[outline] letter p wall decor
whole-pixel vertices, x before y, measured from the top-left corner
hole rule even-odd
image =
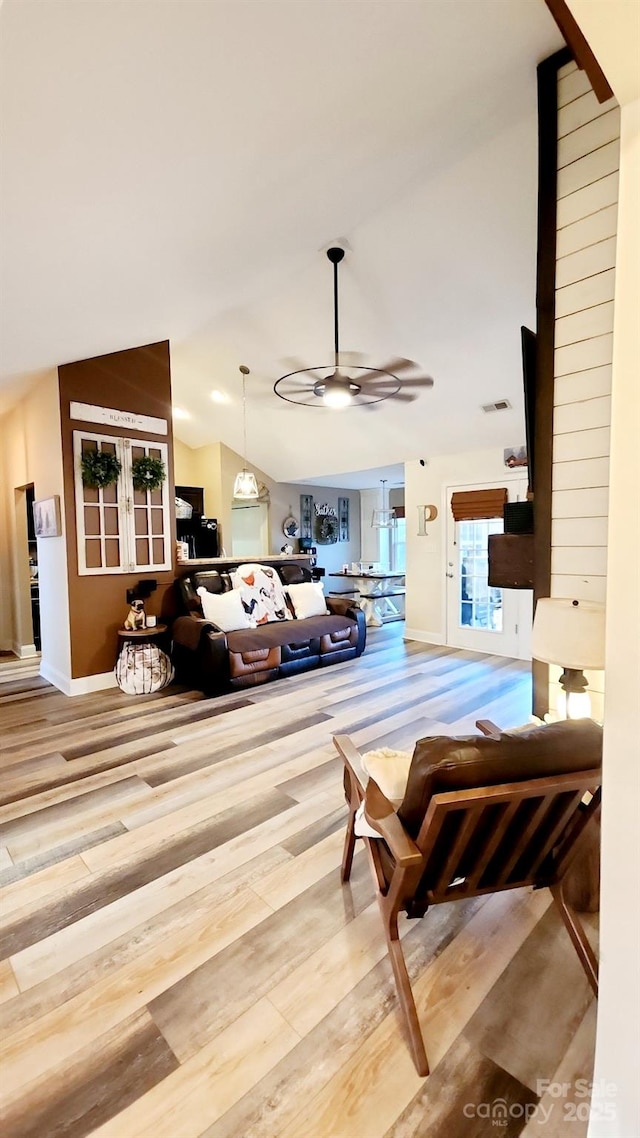
[[[438,515],[438,508],[434,505],[420,505],[417,507],[418,511],[418,536],[428,536],[426,528],[427,523],[435,520]]]

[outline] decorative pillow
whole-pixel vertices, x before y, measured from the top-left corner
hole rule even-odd
[[[204,586],[200,586],[197,591],[201,599],[202,607],[205,619],[210,620],[225,632],[255,627],[255,622],[250,619],[243,605],[239,592],[232,590],[224,593],[214,594],[210,593]]]
[[[377,750],[369,751],[362,756],[361,764],[363,769],[377,784],[384,795],[394,806],[398,807],[404,798],[412,756],[412,752],[397,751],[389,748],[382,748]]]
[[[328,612],[321,582],[306,582],[287,586],[287,591],[293,605],[296,618],[303,619],[317,615],[324,615]]]
[[[282,584],[275,568],[262,565],[249,563],[238,567],[231,577],[233,589],[239,593],[245,611],[255,626],[269,622],[293,619],[288,609]]]

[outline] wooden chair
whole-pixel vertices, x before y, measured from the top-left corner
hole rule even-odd
[[[431,905],[524,886],[549,887],[593,990],[597,995],[597,962],[580,921],[568,908],[563,895],[563,881],[587,827],[600,811],[602,730],[588,720],[565,728],[560,724],[515,735],[489,733],[487,737],[420,740],[416,745],[403,802],[396,810],[373,780],[366,781],[358,751],[347,735],[333,737],[345,766],[345,784],[349,813],[342,867],[342,883],[349,880],[356,839],[354,828],[355,812],[363,801],[365,818],[381,838],[364,837],[411,1054],[419,1075],[429,1075],[429,1066],[398,931],[398,913],[406,910],[408,917],[422,917]]]

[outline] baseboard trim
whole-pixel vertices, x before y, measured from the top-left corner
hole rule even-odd
[[[414,640],[419,642],[442,646],[445,644],[445,638],[443,634],[404,627],[403,640]]]
[[[20,645],[15,642],[13,642],[11,649],[18,658],[23,659],[34,657],[38,655],[38,651],[33,643],[24,645]]]
[[[73,696],[91,693],[117,686],[114,672],[103,673],[72,679],[61,672],[46,661],[41,661],[40,675],[67,696]]]

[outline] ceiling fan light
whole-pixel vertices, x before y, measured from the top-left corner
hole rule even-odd
[[[338,386],[326,386],[322,397],[323,401],[326,406],[332,409],[343,409],[351,405],[353,401],[352,394],[348,388],[342,385]]]
[[[233,497],[239,499],[258,499],[259,493],[256,478],[253,472],[243,468],[236,476],[233,491]]]

